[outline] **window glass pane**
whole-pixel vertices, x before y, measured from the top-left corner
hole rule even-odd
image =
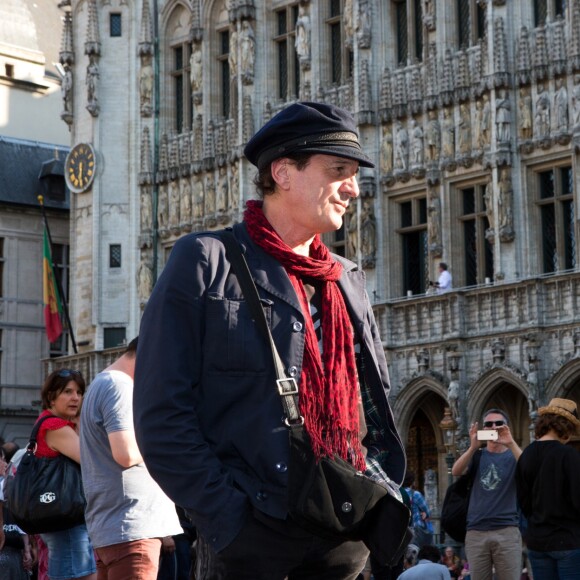
[[[534,21],[536,27],[545,25],[547,18],[547,0],[534,0]]]
[[[575,268],[576,264],[576,247],[574,229],[574,205],[572,200],[569,200],[562,203],[563,215],[564,251],[564,269],[570,269]]]
[[[554,0],[554,16],[564,16],[566,1],[564,0]]]
[[[287,51],[287,42],[288,41],[284,40],[277,43],[278,47],[278,58],[279,80],[279,98],[285,100],[287,96],[288,88],[288,74]]]
[[[174,78],[175,90],[175,127],[176,131],[181,132],[183,128],[184,117],[183,100],[183,75],[178,75]]]
[[[281,11],[277,13],[277,21],[278,25],[277,30],[278,28],[277,34],[280,35],[287,33],[286,13],[285,11]]]
[[[407,227],[413,225],[412,218],[412,202],[405,202],[400,204],[401,210],[401,227]]]
[[[409,233],[403,235],[403,270],[404,292],[412,291],[414,295],[424,293],[425,285],[426,251],[426,242],[427,240],[426,231],[422,231]]]
[[[570,167],[560,168],[561,189],[562,187],[561,195],[573,194],[573,181],[572,168]]]
[[[110,37],[122,37],[122,25],[121,14],[110,14]]]
[[[414,12],[415,16],[414,23],[415,51],[415,55],[416,60],[420,62],[422,61],[423,47],[423,32],[422,9],[422,0],[415,0],[414,5]]]
[[[109,268],[121,268],[121,244],[111,244],[109,247]]]
[[[540,188],[540,198],[542,199],[553,198],[555,190],[554,183],[554,172],[550,170],[551,171],[542,172],[539,174]]]
[[[340,0],[330,0],[330,15],[331,17],[338,16],[341,14],[341,4]]]
[[[174,69],[175,71],[179,71],[183,69],[183,51],[181,45],[180,47],[174,48]]]
[[[467,188],[462,190],[463,210],[463,215],[469,215],[475,213],[475,192],[474,188]]]
[[[476,225],[476,219],[463,221],[465,255],[465,285],[469,286],[477,284],[477,248]]]
[[[342,54],[342,49],[341,32],[340,23],[331,25],[331,36],[332,80],[333,83],[341,83]]]
[[[230,118],[230,75],[229,66],[228,62],[224,60],[225,61],[221,61],[222,93],[222,116],[226,118]]]
[[[457,0],[458,20],[458,42],[460,49],[469,46],[470,36],[470,0]]]
[[[422,198],[418,200],[419,208],[419,219],[418,223],[421,224],[426,224],[427,222],[427,202],[426,198]]]
[[[126,338],[126,330],[123,326],[118,328],[104,328],[104,349],[112,348],[124,345]]]
[[[485,277],[491,279],[489,280],[494,280],[493,257],[493,245],[489,239],[485,238],[485,232],[489,227],[489,223],[486,217],[483,222],[479,222],[483,224],[483,230],[482,234],[484,237],[484,245]]]
[[[477,39],[483,39],[485,32],[486,15],[485,11],[485,7],[478,3],[476,8],[477,12],[476,16],[477,18]]]
[[[224,32],[220,33],[221,49],[221,55],[225,55],[229,53],[229,32],[225,31],[227,32]]]
[[[397,54],[398,64],[402,65],[406,65],[408,56],[408,40],[407,17],[407,7],[406,2],[399,2],[395,4],[397,32]]]
[[[544,273],[549,273],[557,271],[557,247],[555,215],[554,207],[553,203],[548,205],[542,205],[540,209],[541,213],[541,217],[543,237],[543,244],[542,248],[543,252],[543,269]]]

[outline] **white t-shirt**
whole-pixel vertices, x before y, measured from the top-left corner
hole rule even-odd
[[[438,281],[437,293],[444,293],[448,291],[452,288],[452,276],[447,270],[443,270],[439,276]]]

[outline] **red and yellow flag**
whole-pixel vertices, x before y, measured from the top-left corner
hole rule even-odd
[[[62,308],[52,265],[51,250],[47,232],[45,226],[44,235],[43,258],[43,297],[46,332],[49,342],[54,343],[62,333],[62,327],[61,316]]]

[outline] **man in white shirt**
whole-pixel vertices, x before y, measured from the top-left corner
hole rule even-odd
[[[442,261],[439,265],[439,274],[438,281],[433,283],[435,287],[438,294],[442,294],[452,289],[452,277],[448,270],[447,264]]]

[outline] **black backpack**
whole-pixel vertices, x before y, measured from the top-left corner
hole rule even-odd
[[[462,544],[465,540],[467,521],[467,515],[469,504],[471,490],[479,465],[481,458],[481,450],[478,450],[474,456],[469,466],[468,471],[455,482],[448,487],[443,504],[441,514],[441,527],[449,537]]]

